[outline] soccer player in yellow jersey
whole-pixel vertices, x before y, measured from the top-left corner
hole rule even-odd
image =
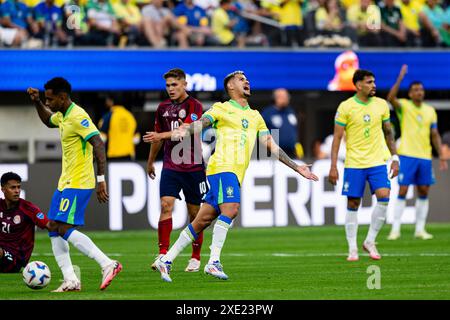
[[[171,282],[170,273],[172,262],[182,250],[198,237],[199,233],[207,227],[217,218],[213,231],[210,259],[204,268],[204,272],[222,280],[228,279],[220,262],[220,254],[233,219],[237,216],[240,204],[240,187],[250,160],[251,154],[257,137],[279,160],[306,178],[317,182],[318,177],[311,173],[307,165],[298,165],[275,143],[262,117],[258,111],[250,108],[247,101],[251,94],[249,82],[243,71],[235,71],[224,78],[224,87],[231,99],[223,103],[215,103],[199,120],[189,124],[184,124],[164,137],[168,139],[190,138],[190,135],[200,133],[202,129],[212,125],[216,128],[217,134],[215,152],[211,157],[208,164],[206,173],[210,188],[205,198],[205,202],[201,207],[196,217],[181,233],[178,239],[169,251],[155,263],[164,281]]]
[[[95,155],[97,166],[97,198],[102,203],[109,201],[104,174],[106,164],[105,149],[99,133],[86,111],[70,100],[71,86],[69,82],[63,78],[57,77],[50,80],[44,85],[45,91],[45,106],[40,99],[39,90],[32,88],[28,88],[28,93],[35,106],[41,120],[48,128],[59,128],[62,147],[62,172],[59,180],[58,187],[53,196],[48,215],[52,232],[49,232],[53,253],[64,277],[63,284],[53,292],[81,291],[81,284],[74,271],[69,254],[69,242],[84,254],[93,259],[102,267],[102,282],[99,289],[104,290],[121,270],[123,266],[117,261],[113,261],[108,257],[84,234],[74,228],[84,225],[84,212],[96,183],[93,164],[93,155]]]
[[[435,181],[432,166],[432,148],[429,137],[439,156],[441,170],[447,170],[447,163],[445,158],[442,154],[441,141],[437,126],[437,115],[433,107],[424,102],[425,91],[422,83],[415,81],[410,84],[408,92],[409,99],[397,99],[398,91],[402,80],[407,72],[407,65],[403,65],[396,82],[389,92],[387,99],[394,107],[400,121],[401,137],[399,149],[400,161],[400,170],[398,180],[400,188],[394,212],[394,219],[388,240],[395,240],[400,237],[401,217],[405,207],[406,197],[409,185],[417,185],[416,214],[416,220],[415,237],[426,240],[432,239],[432,235],[425,231],[425,224],[429,206],[428,195],[430,187]]]
[[[363,244],[363,249],[368,252],[371,259],[377,260],[381,259],[375,244],[375,240],[385,221],[390,192],[390,184],[386,164],[385,140],[392,156],[391,178],[398,174],[399,162],[390,121],[390,114],[387,102],[383,99],[375,97],[376,89],[375,78],[372,72],[365,70],[357,69],[352,77],[356,90],[356,95],[342,102],[336,112],[329,178],[330,183],[335,185],[339,177],[337,166],[338,153],[341,140],[345,131],[347,137],[346,146],[346,155],[342,194],[348,197],[347,210],[345,222],[345,228],[349,249],[348,261],[355,261],[359,260],[357,245],[357,233],[358,223],[357,214],[364,192],[366,181],[370,184],[371,193],[376,195],[377,203],[372,214],[371,222],[367,236]]]

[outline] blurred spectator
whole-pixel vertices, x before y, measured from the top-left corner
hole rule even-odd
[[[442,136],[441,152],[444,159],[449,160],[450,160],[450,131],[446,131]]]
[[[438,30],[440,36],[440,40],[445,46],[450,46],[450,5],[446,11],[440,6],[438,0],[427,0],[423,10],[424,13],[434,27]]]
[[[88,36],[89,28],[87,22],[87,17],[85,1],[79,0],[70,0],[63,6],[63,10],[65,17],[65,22],[63,25],[64,30],[68,36],[68,41],[70,46],[74,45],[77,46],[89,45],[90,44]]]
[[[98,127],[102,138],[106,145],[108,161],[120,161],[133,160],[135,157],[135,144],[139,143],[140,138],[140,134],[136,132],[137,126],[136,120],[132,113],[123,106],[115,103],[120,102],[118,96],[111,96],[106,98],[105,105],[109,111],[100,119]]]
[[[4,45],[6,45],[12,47],[17,47],[21,46],[23,39],[22,39],[20,34],[17,29],[11,28],[5,28],[0,25],[0,47]]]
[[[34,9],[35,19],[37,24],[37,28],[35,28],[37,31],[36,37],[43,39],[45,47],[51,46],[62,45],[67,44],[67,36],[62,28],[63,14],[61,9],[54,4],[54,0],[45,0],[37,5]]]
[[[0,6],[0,42],[15,47],[24,46],[29,35],[27,29],[28,25],[32,25],[36,28],[35,24],[33,24],[32,13],[26,5],[18,0],[5,0]]]
[[[91,43],[95,45],[112,46],[118,43],[118,40],[121,33],[114,11],[109,1],[105,0],[89,0],[87,7],[87,14],[89,30],[89,38]]]
[[[337,0],[318,0],[319,6],[315,12],[314,18],[315,20],[315,28],[321,37],[317,37],[323,42],[319,43],[315,45],[349,47],[352,43],[349,37],[344,36],[344,28],[345,14],[341,9]]]
[[[324,140],[323,143],[321,143],[317,153],[315,157],[319,159],[327,159],[331,158],[331,154],[333,138],[333,134],[329,134]],[[346,136],[344,132],[344,136],[341,141],[338,153],[338,159],[342,161],[344,161],[346,156]]]
[[[229,16],[231,21],[235,21],[235,22],[231,29],[233,33],[239,48],[242,48],[246,46],[247,34],[249,33],[250,29],[248,21],[243,17],[241,16],[241,12],[244,12],[244,6],[238,1],[231,1],[227,12]]]
[[[436,28],[435,29],[426,16],[422,11],[423,5],[419,0],[401,0],[399,4],[404,23],[407,33],[407,46],[420,46],[423,38],[427,39],[431,39],[435,44],[439,42],[439,33]]]
[[[304,41],[303,18],[301,4],[304,0],[261,0],[261,6],[269,11],[272,17],[278,21],[282,27],[281,34],[281,44],[287,46],[302,46]],[[271,44],[277,43],[275,42],[272,35],[270,38]]]
[[[347,19],[350,24],[356,31],[356,38],[359,46],[370,47],[376,47],[381,46],[380,30],[381,26],[381,21],[380,10],[378,6],[372,3],[372,0],[361,0],[359,4],[352,5],[347,11]]]
[[[235,17],[238,21],[237,23],[233,28],[233,32],[234,32],[238,42],[238,46],[245,42],[245,45],[256,46],[268,46],[269,42],[267,36],[263,32],[260,21],[251,20],[244,17],[243,14],[250,14],[257,17],[260,16],[261,9],[256,3],[256,1],[250,0],[239,0],[232,2],[232,8],[229,12],[230,16],[233,20]]]
[[[213,13],[215,9],[217,9],[219,6],[219,0],[194,0],[194,4],[197,6],[201,7],[205,11],[208,16],[212,16]]]
[[[135,45],[140,34],[142,30],[141,28],[142,24],[142,16],[140,11],[136,4],[128,0],[120,0],[113,3],[112,6],[116,16],[119,24],[121,28],[121,33],[124,35],[119,43],[119,47],[125,46],[126,44],[131,45]]]
[[[381,35],[382,41],[384,46],[392,47],[396,47],[405,45],[407,40],[406,29],[402,20],[402,15],[399,8],[394,5],[394,0],[385,0],[381,5],[380,3],[381,22]]]
[[[211,21],[212,30],[219,43],[222,45],[227,45],[234,44],[235,36],[231,29],[236,25],[237,21],[236,19],[232,20],[230,18],[228,11],[231,10],[231,0],[220,0],[220,6],[214,10]],[[243,45],[241,43],[241,47],[245,46],[245,38]]]
[[[209,26],[209,22],[205,11],[200,7],[194,5],[193,0],[184,0],[184,2],[176,6],[174,10],[174,13],[179,23],[187,28],[188,34],[189,43],[196,46],[202,46],[206,44],[213,44],[212,30]]]
[[[340,4],[347,10],[351,7],[355,5],[360,3],[362,1],[358,0],[340,0]]]
[[[144,34],[147,40],[153,47],[160,48],[168,46],[166,38],[170,36],[170,31],[174,30],[174,35],[180,47],[184,48],[188,47],[188,39],[187,41],[188,32],[187,27],[180,25],[171,11],[163,5],[163,0],[153,0],[151,3],[143,7],[142,11]]]
[[[297,118],[293,109],[290,105],[290,96],[288,91],[282,87],[273,91],[274,105],[266,108],[262,111],[262,116],[266,123],[269,130],[275,129],[279,130],[279,146],[290,156],[296,158],[303,158],[303,149],[301,145],[298,141],[298,123]]]

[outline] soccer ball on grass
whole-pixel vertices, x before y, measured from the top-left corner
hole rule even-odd
[[[23,273],[23,279],[25,283],[29,288],[34,289],[42,289],[46,287],[49,283],[51,278],[51,273],[49,268],[44,262],[38,261],[33,261],[29,263],[24,269],[22,275]]]

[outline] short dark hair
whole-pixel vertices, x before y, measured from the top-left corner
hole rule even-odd
[[[228,82],[235,76],[239,74],[245,75],[244,71],[238,70],[233,72],[232,72],[227,75],[224,79],[224,89],[228,94],[227,86]]]
[[[20,176],[17,174],[13,172],[6,172],[8,173],[4,173],[1,177],[1,185],[2,187],[6,185],[8,182],[9,181],[14,180],[20,182],[22,181]]]
[[[58,94],[62,92],[66,93],[69,95],[71,94],[71,90],[72,90],[70,83],[65,79],[61,77],[55,77],[48,81],[44,86],[45,90],[52,90],[54,94]]]
[[[411,90],[414,85],[422,85],[423,87],[423,83],[421,81],[415,80],[416,81],[412,81],[409,85],[408,88],[408,92]]]
[[[164,79],[171,78],[181,79],[185,80],[186,78],[186,74],[182,69],[178,68],[174,68],[165,73],[163,76]]]
[[[374,74],[370,71],[369,70],[357,69],[354,74],[352,80],[352,81],[355,86],[357,82],[360,81],[364,80],[365,77],[374,77]]]

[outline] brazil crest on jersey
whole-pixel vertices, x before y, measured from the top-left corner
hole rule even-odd
[[[207,175],[210,175],[225,172],[230,172],[235,173],[240,183],[242,183],[257,137],[270,133],[262,117],[258,111],[251,109],[248,105],[243,107],[234,100],[230,100],[223,103],[216,103],[202,116],[208,118],[216,129],[216,145],[214,154],[210,158],[207,168]]]

